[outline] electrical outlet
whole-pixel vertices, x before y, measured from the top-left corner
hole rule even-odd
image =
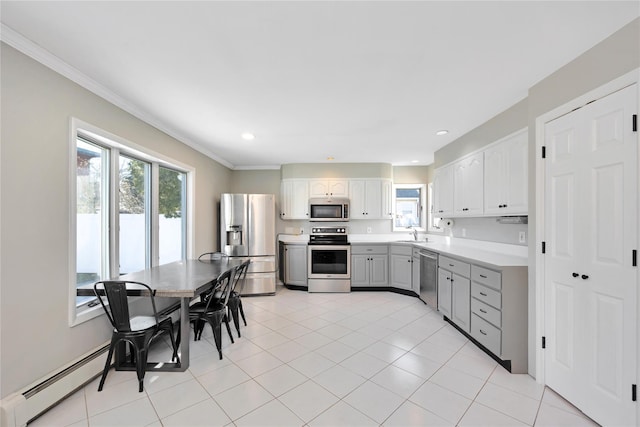
[[[367,233],[371,234],[370,233],[372,232],[372,228],[371,227],[367,227]]]
[[[519,243],[526,243],[526,232],[524,231],[520,231],[519,234]]]

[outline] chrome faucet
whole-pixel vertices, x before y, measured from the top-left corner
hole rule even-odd
[[[406,228],[411,229],[411,233],[415,242],[416,241],[418,240],[418,230],[409,226]]]

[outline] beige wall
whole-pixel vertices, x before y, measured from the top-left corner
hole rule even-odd
[[[524,99],[471,131],[435,152],[434,157],[434,167],[436,168],[454,161],[468,154],[481,149],[487,145],[526,127],[528,123],[528,100]]]
[[[2,326],[0,348],[0,386],[2,398],[26,386],[108,340],[111,333],[103,316],[72,328],[68,326],[68,300],[70,277],[68,269],[69,261],[69,129],[70,117],[75,117],[125,139],[195,168],[194,228],[196,232],[193,247],[196,254],[210,248],[216,241],[217,214],[215,206],[221,192],[229,191],[232,171],[141,121],[3,43],[1,49],[1,99],[2,119],[0,155],[1,224],[0,249],[2,255],[0,275],[0,322]]]
[[[308,164],[286,164],[281,166],[281,175],[282,179],[297,178],[389,178],[393,178],[393,170],[391,165],[386,163],[310,163]]]
[[[536,235],[536,165],[536,130],[536,119],[543,114],[563,105],[576,98],[640,67],[640,18],[638,18],[580,56],[538,83],[529,90],[528,99],[529,149],[529,222],[528,235],[531,236],[529,247],[529,343],[530,347],[529,372],[535,375],[535,361],[531,353],[535,346],[535,294],[536,290],[535,257],[538,246],[532,237]]]

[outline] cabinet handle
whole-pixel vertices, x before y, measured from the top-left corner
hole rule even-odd
[[[446,280],[449,281],[452,279],[448,277],[447,276]]]
[[[480,274],[479,276],[482,278],[486,279],[488,277],[485,275]]]
[[[483,309],[479,309],[479,311],[485,314],[488,314],[486,313],[488,312]]]
[[[579,276],[579,274],[575,272],[573,273],[572,274],[572,275],[574,278]]]
[[[486,293],[480,292],[480,295],[485,297],[488,295]]]
[[[454,264],[449,264],[450,267],[454,267]]]
[[[509,205],[506,204],[504,204],[503,207],[505,208]]]
[[[588,275],[584,275],[584,274],[580,277],[584,280],[586,280],[590,277]]]
[[[484,335],[485,335],[486,337],[487,333],[480,329],[479,332]]]
[[[408,262],[411,262],[411,259],[409,259]]]

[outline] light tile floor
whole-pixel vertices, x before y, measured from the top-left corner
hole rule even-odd
[[[242,337],[232,344],[224,331],[223,360],[218,359],[210,328],[206,328],[201,341],[191,343],[191,366],[186,373],[146,373],[144,392],[138,394],[135,373],[110,371],[102,392],[97,392],[98,378],[32,422],[31,426],[324,426],[593,426],[597,425],[552,391],[539,385],[529,375],[512,375],[498,365],[417,298],[385,292],[355,292],[347,294],[310,294],[278,287],[277,296],[242,298],[249,325],[241,328]],[[153,347],[150,360],[167,360],[171,350],[165,340]]]

